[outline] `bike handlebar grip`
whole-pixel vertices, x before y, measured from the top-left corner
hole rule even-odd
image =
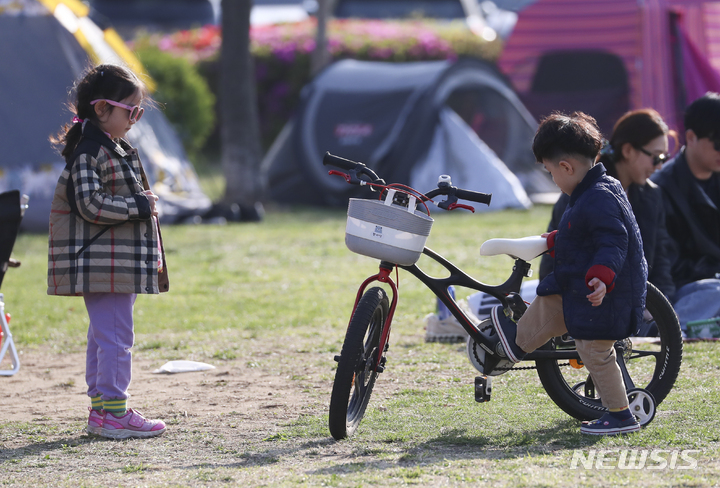
[[[492,194],[490,194],[468,190],[461,189],[457,189],[455,195],[459,198],[465,200],[472,201],[483,204],[490,205]]]
[[[327,151],[323,158],[323,165],[327,166],[328,165],[334,166],[346,170],[351,170],[356,168],[359,166],[361,167],[365,165],[362,163],[356,162],[337,156],[333,155]]]

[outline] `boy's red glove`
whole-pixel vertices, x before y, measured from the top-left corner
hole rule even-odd
[[[614,287],[616,275],[614,271],[606,266],[602,265],[593,265],[587,272],[585,276],[585,281],[586,285],[591,280],[594,278],[598,278],[600,280],[605,284],[607,289],[607,293],[610,293]],[[593,288],[588,285],[588,288],[592,290]]]

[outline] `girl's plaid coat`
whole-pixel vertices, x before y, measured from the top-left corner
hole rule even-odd
[[[150,188],[136,150],[123,140],[117,144],[91,122],[86,122],[81,140],[60,176],[55,191],[50,213],[49,244],[48,295],[81,295],[85,293],[122,293],[155,294],[169,290],[167,269],[159,226],[152,217],[148,199],[142,192]]]

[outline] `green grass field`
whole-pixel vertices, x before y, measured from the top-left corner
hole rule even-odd
[[[170,293],[157,296],[142,296],[138,299],[136,328],[143,337],[164,334],[183,336],[188,331],[204,334],[230,331],[241,335],[311,333],[340,326],[345,322],[360,281],[377,271],[377,261],[350,253],[344,245],[344,211],[299,210],[292,212],[269,212],[263,223],[234,225],[169,226],[163,230],[171,287]],[[20,308],[25,326],[14,332],[19,343],[34,344],[50,341],[82,345],[85,339],[86,315],[81,298],[50,297],[46,295],[47,239],[44,235],[20,235],[12,255],[23,263],[21,268],[9,270],[3,285],[10,313]],[[482,214],[456,213],[437,217],[428,245],[484,282],[499,283],[509,275],[513,261],[505,255],[479,260],[479,245],[488,238],[501,236],[516,237],[541,233],[546,224],[548,209],[541,207],[528,212],[510,211]],[[434,296],[407,273],[400,276],[402,303],[398,325],[415,321],[434,309]],[[442,270],[429,267],[431,274]]]
[[[135,311],[138,354],[152,354],[161,359],[189,358],[217,363],[257,361],[257,348],[267,349],[258,367],[279,371],[301,386],[312,378],[325,387],[303,389],[313,410],[290,412],[274,432],[255,441],[230,445],[222,439],[209,440],[216,454],[243,461],[219,466],[198,461],[189,471],[159,475],[136,459],[127,462],[124,474],[130,486],[164,486],[307,485],[316,486],[427,485],[560,486],[718,486],[720,477],[720,354],[717,343],[686,343],[685,358],[676,387],[660,407],[655,420],[639,434],[613,438],[588,438],[579,434],[579,423],[559,410],[546,396],[533,370],[513,372],[495,378],[492,402],[475,404],[471,386],[475,375],[462,346],[423,342],[422,318],[436,308],[433,295],[406,272],[399,272],[400,302],[395,317],[387,370],[379,378],[365,418],[354,438],[336,443],[328,437],[327,411],[334,365],[331,357],[339,352],[358,284],[377,270],[377,261],[350,253],[344,246],[345,213],[341,210],[300,209],[292,211],[270,210],[261,224],[168,226],[163,229],[172,291],[160,296],[139,296]],[[8,272],[3,285],[7,311],[13,315],[13,334],[20,349],[84,350],[87,319],[82,299],[46,296],[47,238],[39,235],[21,235],[13,254],[23,265]],[[492,237],[521,237],[544,232],[551,208],[540,206],[528,211],[504,211],[481,214],[460,213],[438,215],[427,245],[487,284],[500,283],[509,275],[513,260],[506,256],[479,258],[480,243]],[[37,431],[0,422],[0,446],[20,436],[32,452]],[[621,455],[651,456],[643,469],[616,469]],[[288,349],[304,360],[290,366],[268,354],[274,350]],[[135,451],[137,443],[117,443],[114,451]],[[421,259],[419,265],[434,275],[442,273]],[[14,460],[0,456],[0,471]],[[0,484],[15,484],[0,474]],[[43,466],[29,465],[25,469],[42,471]],[[457,297],[467,296],[466,290],[457,290]]]

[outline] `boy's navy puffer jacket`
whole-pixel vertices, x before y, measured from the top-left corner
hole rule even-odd
[[[554,241],[554,271],[541,281],[537,291],[540,296],[558,294],[562,295],[564,319],[569,333],[573,338],[591,340],[619,340],[636,333],[642,319],[646,296],[647,268],[639,229],[625,192],[618,181],[607,176],[603,164],[595,164],[574,190],[559,225]],[[592,291],[586,284],[593,277],[597,277],[606,283],[608,291],[601,305],[594,307],[586,296]]]

